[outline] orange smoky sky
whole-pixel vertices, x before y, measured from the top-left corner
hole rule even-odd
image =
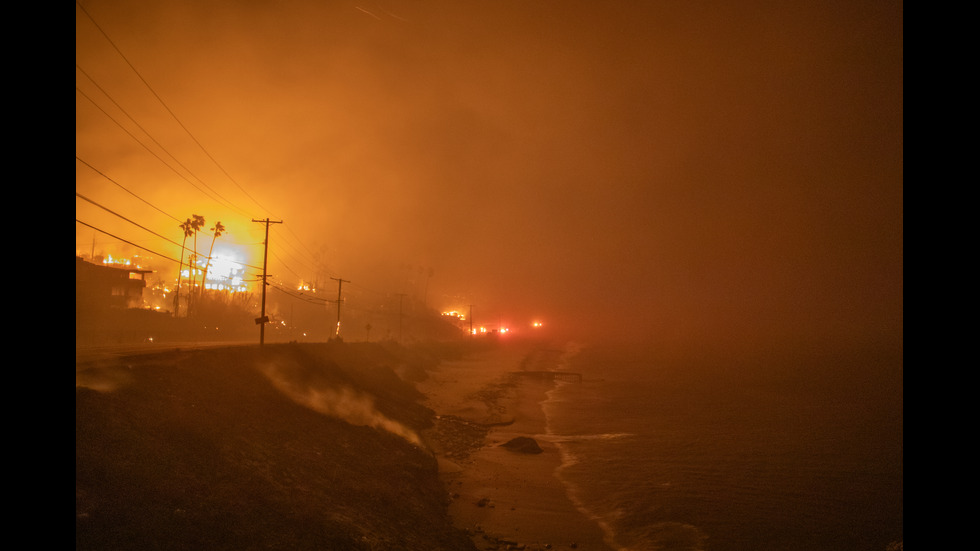
[[[371,1],[253,0],[238,2],[86,0],[76,5],[76,193],[76,247],[78,254],[128,254],[136,243],[162,257],[179,257],[181,235],[178,224],[195,213],[229,228],[217,243],[242,250],[249,264],[260,267],[264,226],[252,219],[282,220],[270,228],[269,272],[285,284],[335,277],[381,293],[412,293],[424,278],[428,305],[437,308],[475,307],[473,313],[519,323],[537,317],[584,335],[755,342],[801,338],[901,338],[903,317],[903,10],[901,2],[745,2]],[[159,271],[176,273],[176,263],[159,262]]]

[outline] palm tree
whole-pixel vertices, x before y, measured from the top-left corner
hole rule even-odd
[[[197,249],[197,235],[199,231],[204,225],[204,217],[199,215],[193,214],[192,216],[191,227],[193,231],[194,240],[193,251],[193,262],[191,263],[192,269],[191,273],[192,277],[192,289],[196,284],[196,273],[198,256]]]
[[[225,228],[219,220],[211,230],[213,231],[212,242],[209,251],[202,277],[202,285],[206,279],[209,267],[213,252],[214,244],[216,238],[222,234],[225,230]]]
[[[179,228],[183,230],[184,236],[182,243],[182,250],[180,263],[178,271],[178,275],[177,286],[174,299],[174,318],[178,317],[179,311],[179,293],[181,282],[181,275],[185,249],[186,239],[193,234],[193,223],[189,218],[183,223],[179,224]]]
[[[197,246],[197,234],[201,227],[203,227],[205,221],[203,216],[193,214],[190,223],[194,238],[192,261],[190,263],[192,280],[189,294],[188,295],[188,314],[190,315],[192,307],[191,301],[194,299],[196,284],[196,275],[198,259]]]

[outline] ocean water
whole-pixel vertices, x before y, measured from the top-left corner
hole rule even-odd
[[[699,353],[669,357],[638,347],[570,347],[561,368],[582,373],[583,382],[559,383],[543,404],[548,420],[548,438],[558,443],[564,462],[558,473],[576,504],[605,529],[609,545],[620,550],[795,551],[800,550],[887,551],[903,540],[903,368],[901,354],[813,349],[739,356]]]

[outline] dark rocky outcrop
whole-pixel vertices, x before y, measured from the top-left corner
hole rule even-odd
[[[542,448],[538,444],[535,439],[528,437],[516,437],[501,445],[502,446],[512,451],[528,454],[538,454],[543,452]]]

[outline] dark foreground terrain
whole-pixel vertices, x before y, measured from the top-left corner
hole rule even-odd
[[[371,425],[373,416],[410,434],[424,434],[433,424],[433,412],[423,406],[412,381],[424,379],[427,369],[454,351],[444,346],[406,349],[396,345],[330,343],[253,346],[145,355],[76,365],[76,550],[393,550],[475,550],[470,538],[453,527],[447,512],[447,493],[438,476],[436,460],[426,447]]]

